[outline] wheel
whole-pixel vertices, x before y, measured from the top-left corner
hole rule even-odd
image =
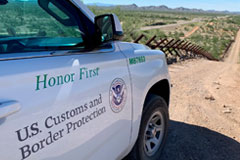
[[[148,99],[144,107],[139,134],[137,141],[132,151],[127,159],[136,160],[159,160],[160,156],[165,144],[167,136],[168,125],[169,119],[168,108],[166,103],[163,98],[159,97],[161,96],[152,95],[147,98]]]

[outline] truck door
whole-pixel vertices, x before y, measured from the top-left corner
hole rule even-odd
[[[125,58],[113,42],[94,49],[94,51],[86,50],[86,37],[88,37],[88,32],[94,31],[93,16],[89,19],[84,16],[86,9],[82,10],[73,5],[72,1],[56,0],[42,0],[20,1],[5,0],[0,2],[0,96],[0,160],[23,160],[27,159],[36,160],[95,160],[106,160],[117,159],[125,150],[129,144],[131,124],[131,89],[127,62]]]
[[[65,160],[76,159],[116,159],[126,149],[129,144],[131,121],[131,89],[129,76],[126,59],[112,42],[107,48],[98,50],[91,52],[79,52],[65,56],[63,56],[57,52],[56,56],[49,56],[48,52],[41,53],[41,56],[37,56],[29,58],[23,53],[19,57],[11,58],[8,54],[0,56],[0,124],[0,151],[1,149],[0,159],[16,160],[33,159],[61,159]]]

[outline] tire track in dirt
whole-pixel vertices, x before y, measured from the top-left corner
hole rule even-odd
[[[229,55],[226,59],[225,62],[230,63],[236,64],[239,63],[240,46],[240,30],[237,34],[237,36],[236,40],[231,49]]]
[[[173,86],[171,96],[170,115],[171,121],[170,123],[169,138],[162,156],[160,160],[203,160],[201,159],[208,160],[240,160],[240,86],[240,66],[239,62],[240,44],[240,30],[237,35],[236,41],[231,48],[229,55],[224,62],[215,62],[202,59],[185,62],[179,64],[171,65],[169,68]]]
[[[197,31],[197,30],[201,27],[197,26],[195,27],[194,27],[192,31],[188,32],[184,37],[184,38],[188,38],[189,37]]]

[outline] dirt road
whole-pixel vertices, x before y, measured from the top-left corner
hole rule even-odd
[[[182,25],[194,23],[201,22],[202,20],[202,18],[194,18],[193,20],[189,21],[179,21],[175,24],[161,25],[154,26],[150,26],[142,27],[141,30],[145,31],[145,30],[160,29],[164,30],[165,29],[170,30],[174,30],[180,26]]]
[[[192,31],[191,31],[186,34],[185,34],[184,38],[188,38],[189,37],[197,31],[197,30],[201,27],[198,26],[194,27]]]
[[[229,55],[224,62],[215,62],[201,59],[185,62],[181,64],[176,64],[169,67],[173,88],[172,86],[170,113],[171,120],[168,141],[162,156],[160,160],[240,160],[240,66],[239,62],[240,48],[240,32],[239,30],[236,41],[231,48]]]

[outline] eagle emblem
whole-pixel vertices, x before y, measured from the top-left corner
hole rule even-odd
[[[124,81],[125,80],[123,80],[119,78],[118,78],[114,80],[111,85],[110,92],[110,105],[112,110],[116,113],[120,112],[123,108],[125,105],[127,96],[127,92],[126,85]]]

